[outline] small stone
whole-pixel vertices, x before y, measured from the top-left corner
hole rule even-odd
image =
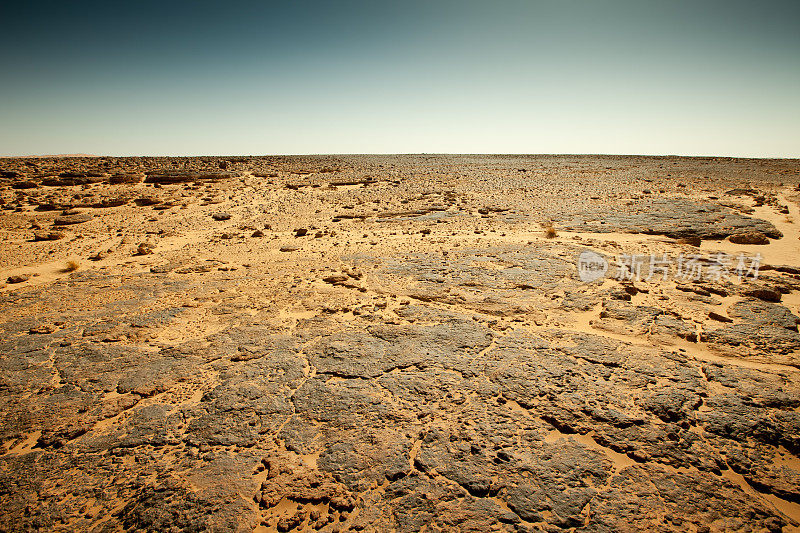
[[[295,236],[296,237],[302,237],[306,235],[307,235],[308,231],[306,228],[299,228],[294,230]]]
[[[643,450],[637,449],[632,451],[628,454],[632,459],[638,462],[646,462],[650,459],[649,455]]]
[[[92,215],[87,213],[79,213],[73,214],[60,216],[55,218],[54,223],[56,225],[70,225],[82,223],[86,222],[92,219]]]
[[[157,205],[162,203],[161,199],[153,197],[142,197],[135,200],[134,201],[135,204],[142,207],[147,206],[152,206]]]
[[[729,241],[736,244],[755,245],[765,245],[770,243],[769,238],[761,232],[753,231],[754,232],[741,233],[730,236]]]
[[[133,174],[120,173],[112,175],[109,179],[109,184],[133,184],[141,182],[144,176],[143,174]]]
[[[679,244],[683,244],[698,247],[701,245],[701,238],[696,236],[688,236],[675,241]]]
[[[744,295],[749,296],[770,302],[780,302],[782,297],[780,292],[775,290],[763,287],[758,287],[756,288],[748,289],[744,291]]]
[[[12,188],[15,189],[30,189],[35,188],[39,185],[35,182],[31,181],[20,181],[12,184]]]
[[[298,510],[292,517],[284,517],[279,520],[277,526],[277,530],[283,532],[287,532],[300,526],[305,519],[305,514],[302,510]]]
[[[712,311],[711,310],[708,315],[710,319],[715,320],[721,322],[728,323],[733,322],[733,320],[725,316]]]
[[[58,240],[64,237],[64,233],[57,231],[51,232],[34,232],[34,241],[51,241]]]
[[[228,220],[232,217],[229,213],[225,212],[218,212],[213,214],[212,213],[212,218],[217,221],[223,221]]]
[[[260,230],[257,230],[253,232],[251,236],[254,237],[264,237],[264,232]]]
[[[153,253],[154,245],[153,245],[149,243],[140,243],[137,248],[137,251],[135,255],[146,255],[151,254]]]
[[[17,275],[13,275],[8,277],[7,279],[7,283],[12,284],[22,283],[29,280],[31,276],[28,274],[21,274]]]
[[[52,325],[41,325],[29,329],[29,334],[48,334],[53,332],[57,329]]]

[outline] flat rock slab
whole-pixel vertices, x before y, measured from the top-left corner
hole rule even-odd
[[[727,350],[744,357],[757,354],[764,354],[777,363],[800,366],[800,336],[797,332],[777,325],[747,322],[738,324],[733,324],[706,332],[701,338],[706,342],[718,344]]]
[[[664,235],[675,239],[693,237],[720,240],[733,235],[757,231],[770,238],[781,238],[782,234],[772,223],[760,219],[748,217],[718,204],[710,203],[699,203],[679,198],[667,199],[652,198],[637,201],[634,209],[626,212],[621,209],[613,210],[602,207],[563,212],[564,219],[556,220],[556,226],[569,231],[608,233],[615,232]]]
[[[57,178],[47,178],[42,180],[42,184],[46,186],[53,187],[77,186],[104,182],[104,178],[102,174],[92,175],[80,175],[84,173],[77,173],[78,175],[70,175],[73,173],[66,173],[69,175],[63,175]]]
[[[734,304],[728,308],[728,315],[733,318],[737,318],[749,323],[780,326],[792,330],[797,331],[800,318],[792,313],[789,309],[782,305],[758,300],[744,300]]]
[[[60,226],[67,225],[71,225],[83,223],[90,221],[94,217],[88,213],[78,213],[76,214],[59,216],[54,219],[54,224]]]
[[[162,184],[168,184],[183,183],[197,181],[214,181],[230,179],[241,175],[232,172],[220,171],[202,171],[198,172],[186,171],[158,171],[156,172],[147,172],[144,181],[145,183]]]

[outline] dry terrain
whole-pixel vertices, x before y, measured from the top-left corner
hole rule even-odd
[[[800,526],[800,160],[593,156],[408,156],[133,158],[67,157],[0,159],[0,531],[645,531],[797,531]],[[606,274],[586,282],[579,257],[587,252]],[[638,277],[622,267],[634,255],[643,261]]]

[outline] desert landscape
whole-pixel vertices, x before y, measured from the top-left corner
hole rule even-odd
[[[616,156],[355,155],[351,156],[7,158],[0,160],[0,271],[0,435],[0,529],[7,531],[692,531],[798,531],[800,523],[800,160]]]

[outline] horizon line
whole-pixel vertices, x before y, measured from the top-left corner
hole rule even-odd
[[[523,156],[542,157],[565,156],[596,157],[651,157],[655,158],[734,159],[781,160],[800,160],[800,156],[757,156],[713,154],[697,154],[693,155],[679,154],[627,153],[572,153],[496,152],[339,152],[307,152],[305,153],[241,154],[194,154],[190,155],[162,154],[117,155],[107,154],[60,154],[0,155],[0,159],[43,159],[54,158],[58,159],[101,158],[188,158],[211,157],[221,158],[230,157],[247,157],[251,158],[266,157],[310,157],[367,156]]]

